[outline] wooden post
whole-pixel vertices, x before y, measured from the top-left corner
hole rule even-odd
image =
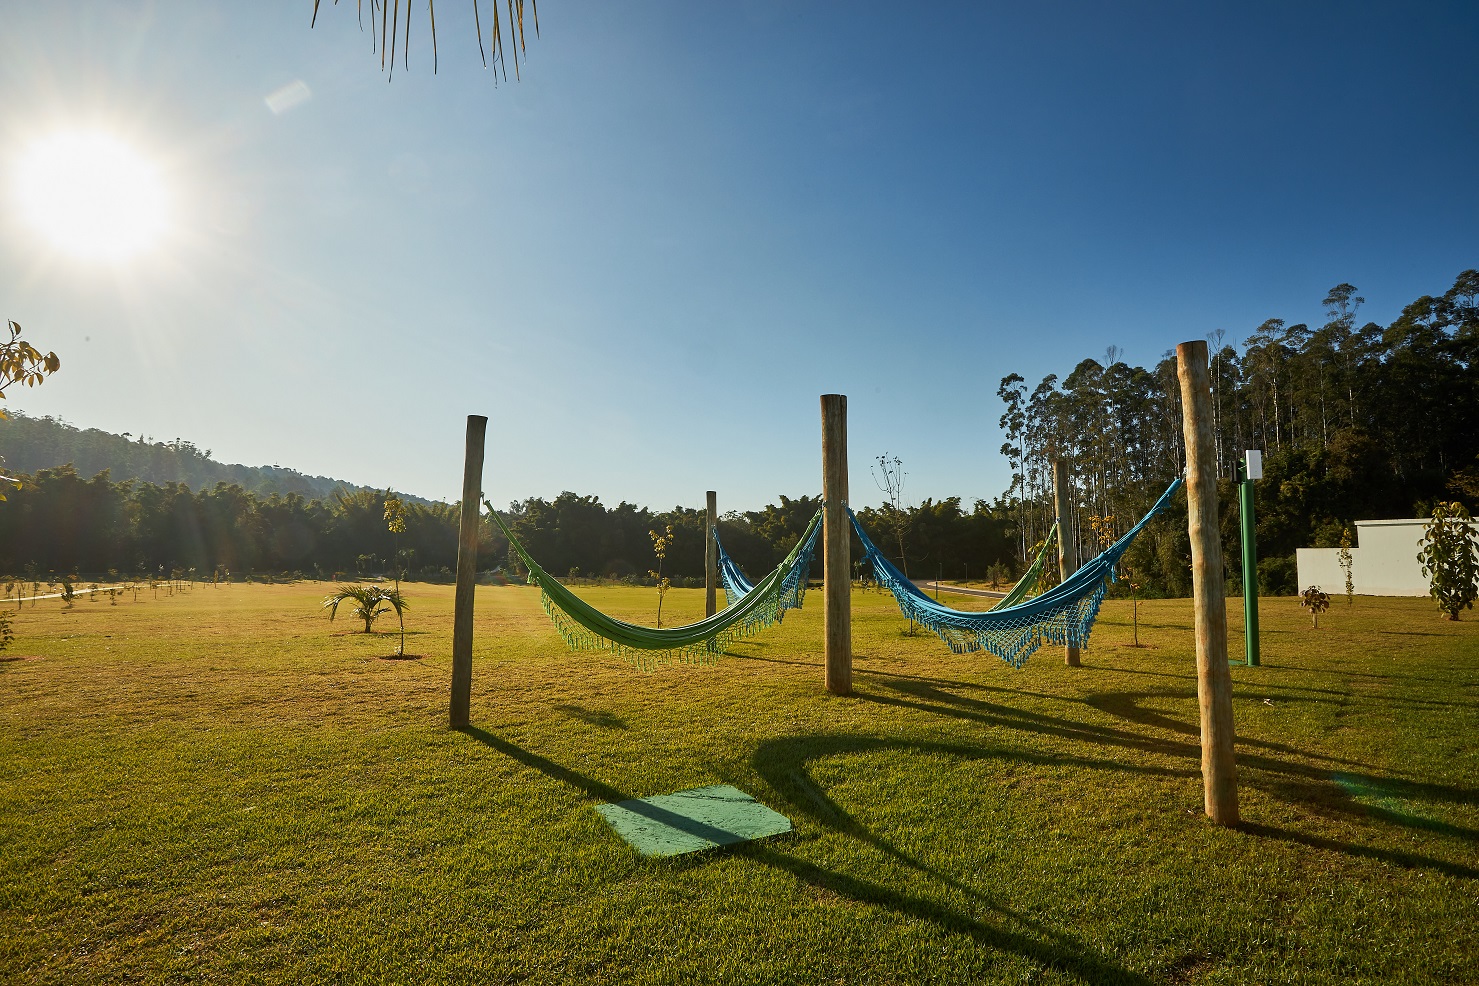
[[[839,695],[851,694],[852,663],[850,615],[851,572],[849,558],[851,532],[846,512],[848,489],[846,396],[821,395],[824,517],[824,624],[825,686],[829,692]]]
[[[470,414],[467,419],[464,478],[460,515],[460,531],[455,588],[450,717],[450,726],[455,729],[469,725],[472,669],[473,616],[482,492],[482,480],[487,417]]]
[[[1065,458],[1058,457],[1053,459],[1053,472],[1055,507],[1058,529],[1058,559],[1061,582],[1077,571],[1076,547],[1072,533],[1070,512],[1071,494],[1071,484],[1068,464]],[[1066,666],[1080,667],[1080,648],[1068,643],[1065,647]]]
[[[1194,340],[1177,346],[1178,371],[1183,407],[1183,427],[1187,464],[1188,529],[1191,549],[1205,812],[1218,824],[1232,826],[1239,824],[1231,677],[1228,662],[1224,577],[1219,525],[1211,391],[1206,341]]]
[[[717,546],[714,539],[717,522],[716,491],[707,491],[706,498],[707,504],[705,567],[706,578],[705,617],[714,616],[717,612],[718,568]]]

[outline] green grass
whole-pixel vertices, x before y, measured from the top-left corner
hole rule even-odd
[[[1479,712],[1479,621],[1443,622],[1428,600],[1337,600],[1315,632],[1293,598],[1263,601],[1264,668],[1233,668],[1244,828],[1221,830],[1202,816],[1189,601],[1142,603],[1140,649],[1129,648],[1129,602],[1109,602],[1081,669],[1063,668],[1061,648],[1043,649],[1019,672],[983,655],[952,655],[931,635],[906,636],[890,598],[855,593],[856,697],[822,692],[820,599],[711,667],[681,665],[646,675],[605,654],[566,654],[528,587],[479,589],[472,730],[446,730],[451,588],[409,585],[409,661],[388,661],[395,635],[364,636],[317,613],[325,585],[200,587],[183,597],[26,606],[0,672],[0,982],[823,983],[1458,983],[1479,981]],[[593,804],[730,782],[794,820],[794,834],[665,862],[641,859],[606,828]],[[653,589],[582,589],[604,609],[647,620],[656,604]],[[674,623],[699,613],[701,591],[672,590],[663,615]],[[1231,650],[1241,653],[1236,602]]]

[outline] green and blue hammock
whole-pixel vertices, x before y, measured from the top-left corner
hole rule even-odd
[[[1168,504],[1183,481],[1177,478],[1140,522],[1105,550],[1057,586],[1028,601],[983,612],[960,611],[943,606],[930,598],[877,550],[849,509],[853,525],[880,585],[891,590],[904,616],[932,630],[956,653],[986,650],[1019,669],[1042,644],[1049,643],[1086,647],[1096,617],[1120,559],[1150,520]],[[1043,556],[1041,552],[1036,567],[1040,568]],[[1017,587],[1027,582],[1026,575]]]
[[[720,577],[726,593],[727,608],[701,622],[674,628],[647,628],[606,615],[587,604],[537,564],[486,500],[490,514],[528,570],[528,583],[540,586],[542,605],[570,649],[617,652],[645,669],[673,659],[710,664],[733,642],[781,621],[786,610],[802,606],[815,547],[822,528],[822,510],[818,511],[789,555],[759,582],[751,582],[715,537]],[[1045,642],[1086,647],[1094,621],[1120,558],[1147,523],[1166,506],[1183,481],[1177,478],[1140,522],[1102,553],[1057,586],[1031,599],[1025,599],[1041,573],[1053,537],[1051,532],[1030,569],[999,604],[987,612],[958,611],[941,605],[923,592],[877,550],[849,508],[848,514],[880,585],[891,591],[904,615],[934,631],[956,653],[986,650],[1018,669]]]
[[[646,670],[674,659],[709,664],[733,642],[781,621],[786,610],[801,606],[823,515],[819,509],[791,553],[771,572],[718,613],[698,623],[675,628],[652,628],[633,624],[599,612],[542,569],[518,541],[490,504],[484,504],[528,570],[528,583],[540,586],[542,605],[570,649],[607,651],[620,654]]]

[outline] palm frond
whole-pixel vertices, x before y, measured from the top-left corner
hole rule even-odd
[[[413,14],[413,0],[406,0],[405,19],[402,23],[400,0],[371,0],[370,20],[372,39],[372,51],[380,55],[381,69],[393,76],[399,34],[403,33],[404,41],[401,47],[403,69],[409,70],[410,27]],[[498,0],[492,0],[493,20],[489,38],[492,54],[491,63],[495,76],[506,81],[505,40],[505,22],[507,27],[507,41],[512,50],[516,81],[521,78],[520,57],[527,61],[525,38],[525,0],[504,0],[507,10],[506,22],[500,14]],[[490,67],[490,61],[484,41],[478,0],[472,0],[475,34],[484,68]],[[435,0],[428,0],[427,5],[433,49],[433,73],[437,72],[439,66]],[[536,1],[528,0],[536,39],[541,35]],[[322,0],[314,0],[310,26],[315,27]],[[363,29],[363,0],[356,0],[357,17]],[[378,30],[374,18],[377,8],[381,16]]]

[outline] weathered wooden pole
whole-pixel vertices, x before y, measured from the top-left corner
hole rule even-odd
[[[717,524],[717,512],[716,491],[707,491],[706,496],[707,501],[705,566],[706,580],[705,613],[706,617],[715,615],[717,611],[718,567],[717,546],[715,542],[715,531]]]
[[[1072,535],[1070,512],[1071,496],[1071,485],[1068,461],[1064,458],[1058,457],[1053,459],[1053,472],[1055,507],[1058,529],[1058,561],[1061,581],[1066,581],[1078,568],[1075,540]],[[1080,667],[1080,649],[1075,645],[1068,643],[1065,647],[1065,658],[1067,666]]]
[[[851,572],[849,558],[851,532],[846,511],[848,491],[846,396],[833,394],[821,396],[824,516],[824,624],[825,686],[829,692],[839,695],[851,694],[852,664],[850,613]]]
[[[1228,662],[1224,577],[1219,525],[1211,391],[1206,341],[1194,340],[1177,346],[1177,362],[1183,408],[1183,428],[1187,465],[1188,529],[1191,549],[1205,812],[1218,824],[1232,826],[1239,822],[1231,677]]]
[[[467,419],[464,478],[460,514],[460,530],[455,589],[450,716],[450,726],[455,729],[469,725],[472,669],[473,619],[482,490],[482,480],[487,417],[470,414]]]

